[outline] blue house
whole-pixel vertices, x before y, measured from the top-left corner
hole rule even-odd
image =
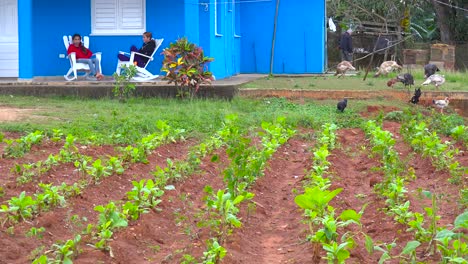
[[[217,79],[225,78],[241,73],[269,73],[272,54],[273,38],[275,34],[273,69],[273,74],[323,73],[326,68],[326,53],[325,0],[304,1],[294,0],[282,0],[277,8],[277,0],[87,0],[73,1],[51,0],[1,0],[0,5],[0,77],[17,77],[22,80],[42,76],[59,76],[65,74],[69,67],[69,62],[64,57],[66,50],[62,41],[62,36],[77,33],[90,36],[90,49],[94,52],[102,51],[102,66],[104,75],[110,75],[115,71],[117,60],[116,56],[119,50],[128,50],[131,45],[142,46],[141,34],[146,31],[152,32],[154,38],[165,38],[160,51],[178,38],[186,36],[190,41],[199,44],[205,51],[206,55],[215,58],[210,67]],[[148,65],[148,70],[154,73],[159,73],[163,57],[158,53],[155,60]]]

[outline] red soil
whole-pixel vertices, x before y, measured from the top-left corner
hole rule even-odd
[[[306,241],[307,227],[302,221],[302,213],[294,202],[297,192],[302,192],[303,180],[312,163],[311,149],[315,144],[297,136],[278,149],[270,161],[264,177],[260,178],[251,189],[254,194],[255,210],[249,210],[245,202],[241,207],[242,227],[235,230],[223,245],[229,252],[221,263],[312,263],[312,245]],[[180,263],[184,254],[201,257],[210,234],[206,228],[197,227],[197,215],[204,207],[204,186],[211,185],[215,190],[223,188],[222,171],[229,162],[224,151],[218,150],[220,161],[214,164],[207,156],[202,162],[199,172],[180,182],[174,183],[176,190],[166,192],[159,207],[163,211],[146,213],[138,220],[129,223],[129,227],[116,231],[110,244],[114,257],[86,245],[95,242],[84,236],[80,254],[75,260],[76,263]],[[0,239],[0,263],[29,263],[28,257],[35,248],[44,244],[46,249],[58,240],[69,239],[89,223],[96,223],[98,214],[93,209],[95,205],[105,204],[112,200],[121,200],[132,187],[131,181],[153,177],[150,173],[156,165],[164,167],[168,158],[179,160],[184,158],[192,142],[163,145],[149,157],[149,164],[134,164],[122,175],[114,175],[103,180],[100,184],[87,187],[81,196],[70,199],[66,208],[57,208],[42,214],[30,223],[24,222],[15,226],[14,235],[6,234],[6,227],[1,228]],[[330,175],[333,184],[331,189],[340,188],[344,189],[332,202],[337,214],[346,209],[360,210],[364,204],[368,204],[362,219],[362,231],[371,236],[376,243],[396,241],[398,245],[393,253],[399,253],[407,242],[414,239],[413,233],[406,232],[407,226],[398,224],[382,210],[386,203],[374,191],[373,185],[382,180],[382,173],[371,168],[380,166],[378,157],[369,156],[370,148],[361,129],[342,129],[338,131],[339,145],[330,155]],[[385,121],[384,128],[392,132],[397,140],[396,149],[415,171],[417,179],[406,184],[412,211],[423,212],[423,207],[430,206],[430,201],[419,196],[418,187],[444,196],[439,201],[440,226],[451,223],[461,211],[456,202],[461,185],[448,184],[449,176],[447,172],[435,170],[429,160],[413,153],[410,147],[404,142],[399,134],[399,123]],[[46,143],[20,159],[0,159],[0,171],[7,174],[10,167],[16,162],[32,161],[47,157],[48,153],[56,151],[60,146],[50,146]],[[358,245],[346,263],[376,263],[381,253],[369,255],[365,249],[363,237],[357,236]],[[73,178],[72,168],[61,166],[40,180],[58,182]],[[43,239],[27,238],[24,234],[33,226],[47,228]],[[81,150],[94,157],[98,157],[113,153],[112,147],[92,148]],[[13,183],[7,194],[18,193],[22,190],[32,191],[34,184],[17,187]],[[74,222],[70,220],[73,215],[85,216],[88,221]],[[424,258],[420,249],[417,255],[426,262],[433,263],[438,258]],[[464,165],[468,165],[467,155],[455,157]],[[12,176],[0,180],[2,185],[14,182]],[[301,130],[303,134],[311,131]],[[356,226],[349,229],[357,231]],[[180,217],[187,217],[183,222]]]

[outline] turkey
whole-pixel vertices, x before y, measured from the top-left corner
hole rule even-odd
[[[432,83],[433,84],[437,87],[435,88],[440,88],[438,87],[445,83],[445,77],[442,75],[435,74],[430,76],[421,84],[424,85],[428,85]]]
[[[341,77],[343,77],[345,73],[349,70],[356,70],[350,62],[346,61],[342,61],[337,65],[336,72],[334,76],[338,76],[336,75],[341,74],[338,78]]]
[[[409,73],[405,73],[405,74],[397,76],[397,80],[404,84],[407,89],[409,94],[409,90],[410,89],[412,85],[414,85],[414,80],[413,76]],[[409,88],[407,87],[409,86]]]
[[[411,103],[416,104],[419,102],[419,99],[422,94],[421,89],[419,88],[414,90],[416,91],[415,92],[413,96],[410,100]]]
[[[434,64],[428,64],[424,66],[424,74],[425,78],[427,78],[439,71],[440,71],[438,67]]]
[[[382,63],[378,69],[377,73],[373,76],[375,77],[379,77],[377,76],[383,75],[387,76],[388,74],[396,69],[402,70],[402,66],[398,65],[398,63],[394,61],[386,61]]]
[[[347,100],[346,98],[342,100],[343,101],[338,102],[337,107],[338,110],[342,112],[344,111],[347,106]]]
[[[442,114],[444,108],[446,108],[449,104],[449,97],[447,97],[443,100],[433,100],[433,103],[435,107],[440,109]]]

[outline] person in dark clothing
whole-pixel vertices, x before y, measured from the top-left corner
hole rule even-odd
[[[137,49],[137,47],[133,45],[130,50],[133,51],[149,56],[151,56],[155,50],[156,46],[155,40],[152,39],[152,33],[150,32],[144,32],[143,35],[143,42],[144,42],[143,46],[139,49]],[[136,65],[140,67],[144,67],[148,61],[150,59],[149,58],[135,54],[135,57],[134,62],[136,62]],[[130,60],[130,56],[125,54],[118,54],[118,57],[120,61],[128,61]]]
[[[348,29],[345,33],[342,34],[339,47],[341,51],[341,55],[342,61],[347,61],[352,62],[352,55],[353,51],[351,34],[353,33],[352,29]]]

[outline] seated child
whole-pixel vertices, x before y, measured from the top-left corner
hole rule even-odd
[[[156,47],[156,43],[155,42],[152,38],[152,33],[150,32],[144,32],[143,35],[143,42],[144,42],[143,46],[139,49],[138,49],[133,45],[130,50],[133,51],[149,56],[151,56],[154,51]],[[135,54],[135,59],[136,65],[140,67],[144,67],[149,59],[149,58]],[[130,56],[125,54],[118,54],[118,57],[120,61],[128,61],[130,60]]]

